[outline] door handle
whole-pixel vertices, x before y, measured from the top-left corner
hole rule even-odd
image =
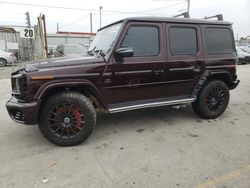
[[[200,65],[197,65],[193,66],[193,71],[196,72],[200,72],[201,70],[201,66]]]
[[[128,87],[133,88],[139,87],[141,81],[139,80],[141,79],[132,79],[134,80],[130,80],[128,83]]]
[[[158,75],[164,72],[163,71],[162,69],[157,69],[159,70],[152,70],[152,73],[156,74],[154,75]]]
[[[104,80],[104,84],[108,84],[112,82],[111,79],[107,78]]]

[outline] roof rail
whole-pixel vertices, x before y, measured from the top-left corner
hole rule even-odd
[[[223,21],[223,15],[221,14],[217,14],[219,15],[211,16],[207,17],[207,16],[203,18],[206,19],[217,18],[219,22],[220,21]]]
[[[184,16],[184,18],[190,18],[189,12],[184,12],[178,15],[173,16],[173,17],[177,17]]]

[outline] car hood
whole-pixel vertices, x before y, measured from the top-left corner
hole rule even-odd
[[[13,53],[9,52],[8,52],[0,50],[0,55],[11,55]]]
[[[237,52],[237,56],[243,58],[249,56],[250,56],[250,54],[246,52]]]
[[[87,65],[96,63],[100,63],[104,62],[104,59],[100,57],[96,57],[92,56],[81,57],[67,56],[68,57],[54,58],[43,61],[38,61],[28,64],[24,67],[26,70],[33,70],[48,69],[60,67],[65,67],[81,65]]]

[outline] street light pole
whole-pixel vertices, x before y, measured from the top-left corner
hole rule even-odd
[[[101,27],[101,12],[103,8],[102,6],[99,7],[100,13],[100,29]]]
[[[187,7],[187,11],[189,14],[190,10],[190,0],[187,0],[188,5]]]
[[[92,13],[90,13],[90,31],[91,35],[93,32],[92,19]]]

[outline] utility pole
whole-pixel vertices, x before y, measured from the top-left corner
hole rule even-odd
[[[189,14],[190,10],[190,0],[187,0],[188,5],[187,7],[187,11]]]
[[[45,48],[46,59],[47,57],[48,59],[48,47],[47,38],[46,23],[45,16],[43,13],[42,18],[43,22],[44,34]]]
[[[92,26],[93,28],[92,23],[92,13],[90,13],[90,31],[91,35],[93,31],[92,28],[93,30]]]
[[[57,21],[57,34],[59,31],[59,23]]]
[[[99,7],[100,11],[100,29],[101,27],[101,12],[103,8],[102,6]]]
[[[30,16],[29,12],[27,12],[25,13],[27,22],[26,23],[28,27],[31,27]]]
[[[33,49],[33,45],[32,40],[30,37],[28,40],[28,48],[29,60],[33,60],[33,54],[34,56]],[[29,29],[30,27],[31,29],[30,15],[28,11],[25,13],[27,22],[26,23]]]

